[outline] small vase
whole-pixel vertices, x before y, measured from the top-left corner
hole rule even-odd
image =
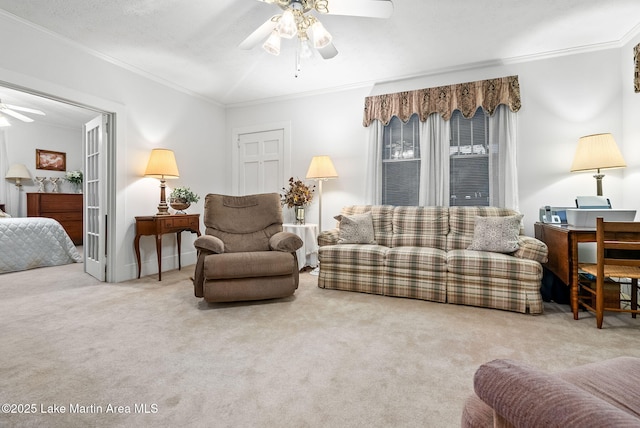
[[[186,214],[185,210],[190,206],[190,202],[185,201],[184,199],[178,198],[170,198],[169,205],[170,203],[171,208],[175,209],[176,210],[176,214]]]
[[[77,193],[81,194],[82,192],[82,183],[74,183],[75,191],[75,193]]]
[[[296,224],[303,225],[305,224],[305,210],[304,206],[295,206],[294,209],[295,214]]]

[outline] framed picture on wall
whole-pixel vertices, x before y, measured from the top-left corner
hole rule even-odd
[[[66,153],[46,150],[36,149],[36,169],[59,171],[66,171]]]
[[[634,84],[635,92],[638,93],[640,92],[640,43],[634,47],[634,61],[635,65],[634,76]]]

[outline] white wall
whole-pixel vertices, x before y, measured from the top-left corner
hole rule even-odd
[[[362,126],[364,99],[368,94],[369,87],[350,90],[240,107],[227,108],[227,152],[226,187],[231,191],[232,170],[231,155],[233,144],[231,136],[234,128],[265,125],[272,123],[291,121],[291,136],[292,176],[304,179],[312,157],[318,155],[330,155],[339,176],[339,179],[324,181],[323,186],[322,228],[326,230],[336,224],[333,218],[344,205],[364,203],[366,162],[365,128]],[[318,223],[318,199],[317,194],[306,213],[306,222],[311,223]],[[293,217],[289,209],[284,208],[285,221],[292,221]]]
[[[181,174],[180,179],[167,182],[169,186],[185,185],[201,195],[211,191],[221,191],[225,178],[224,158],[221,154],[221,143],[224,139],[224,108],[135,73],[96,56],[69,42],[0,14],[0,49],[2,56],[0,67],[0,80],[82,103],[117,114],[116,230],[108,232],[115,235],[116,267],[116,281],[135,278],[136,268],[132,242],[135,234],[134,216],[156,214],[159,197],[158,180],[142,177],[151,148],[159,147],[174,149]],[[142,238],[143,276],[157,272],[154,238]],[[163,241],[163,270],[177,267],[175,238],[166,235]],[[183,234],[183,265],[195,262],[195,251],[192,245],[193,235]],[[203,203],[199,202],[188,210],[192,213],[202,213]]]
[[[20,195],[20,215],[17,211],[18,207],[17,199],[18,194],[16,186],[10,186],[10,196],[12,203],[9,212],[12,216],[26,216],[26,193],[38,191],[39,187],[34,178],[38,176],[51,177],[65,177],[65,172],[42,170],[36,170],[35,155],[36,149],[41,149],[62,152],[66,153],[66,162],[67,170],[82,170],[82,127],[72,128],[56,126],[37,121],[30,123],[24,123],[14,120],[12,126],[5,128],[7,147],[8,166],[15,163],[24,164],[30,172],[32,180],[23,181],[23,186]],[[73,185],[61,179],[58,183],[59,192],[74,192]],[[52,189],[52,184],[47,181],[46,185],[48,190]]]
[[[337,214],[342,205],[364,203],[366,159],[366,132],[362,125],[364,98],[368,96],[518,74],[521,89],[522,107],[518,115],[518,160],[520,209],[525,215],[526,232],[533,235],[533,223],[538,220],[538,207],[548,204],[559,206],[573,206],[575,196],[595,194],[595,180],[590,173],[569,173],[578,137],[599,132],[611,132],[624,147],[620,75],[620,49],[598,51],[503,65],[492,66],[431,75],[382,84],[377,86],[297,99],[230,108],[227,114],[227,129],[272,121],[291,120],[293,129],[292,162],[296,167],[294,173],[303,177],[311,157],[316,154],[329,154],[333,159],[341,178],[326,183],[323,201],[323,229],[332,224],[331,217]],[[604,191],[616,208],[626,206],[622,189],[623,170],[605,171]]]
[[[624,171],[624,179],[623,188],[625,203],[625,208],[640,210],[640,104],[640,93],[634,93],[633,78],[634,73],[633,50],[634,46],[640,43],[640,33],[623,46],[620,57],[621,67],[622,97],[623,106],[621,115],[623,122],[623,155],[628,166]],[[636,220],[640,217],[638,214]]]

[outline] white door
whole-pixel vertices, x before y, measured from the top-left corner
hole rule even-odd
[[[237,141],[238,145],[238,195],[274,192],[280,192],[284,182],[284,129],[244,133],[238,135]]]
[[[106,124],[106,115],[100,115],[84,125],[85,153],[84,178],[84,243],[83,241],[85,271],[101,281],[105,280],[106,265],[107,261],[105,250],[106,239],[104,178],[106,157],[104,151]]]

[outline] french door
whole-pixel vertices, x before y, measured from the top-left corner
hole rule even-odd
[[[106,167],[105,145],[106,139],[105,134],[107,127],[107,115],[100,115],[84,125],[84,149],[85,153],[84,172],[84,244],[83,242],[85,271],[101,281],[105,281],[107,260],[105,249],[106,245],[105,203],[104,178]]]

